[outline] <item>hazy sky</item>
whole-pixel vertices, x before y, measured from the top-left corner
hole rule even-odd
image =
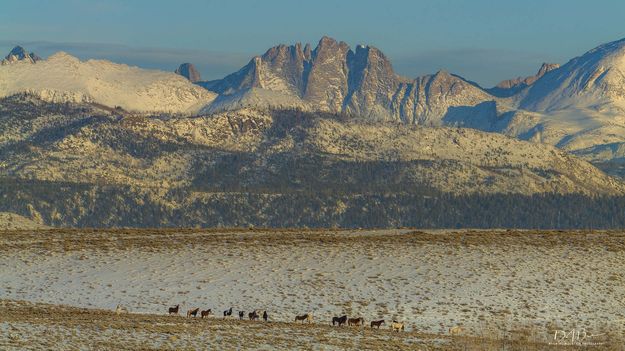
[[[13,45],[20,44],[44,57],[60,49],[82,58],[103,58],[144,67],[172,70],[181,62],[193,62],[201,71],[203,78],[219,78],[240,68],[252,57],[279,43],[317,43],[321,36],[328,35],[351,45],[368,44],[380,48],[391,60],[398,73],[412,77],[445,69],[488,87],[503,79],[534,73],[543,61],[562,63],[600,44],[625,37],[625,0],[435,0],[429,1],[349,0],[275,0],[184,0],[170,1],[148,0],[2,0],[0,7],[0,49],[3,57]]]

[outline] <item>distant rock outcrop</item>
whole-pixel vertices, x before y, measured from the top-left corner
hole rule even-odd
[[[175,73],[183,76],[190,80],[192,82],[197,82],[201,80],[201,76],[200,74],[192,63],[182,63],[175,71]]]
[[[1,62],[2,65],[5,65],[17,62],[22,62],[35,63],[42,58],[32,52],[28,53],[23,47],[19,46],[15,46],[9,53]]]
[[[492,94],[501,97],[506,97],[511,96],[517,93],[523,89],[533,84],[540,78],[550,71],[554,70],[560,67],[560,65],[555,63],[543,63],[540,68],[537,74],[523,78],[519,77],[512,79],[502,81],[493,88],[487,90]]]

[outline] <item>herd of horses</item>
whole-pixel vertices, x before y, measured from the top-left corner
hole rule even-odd
[[[193,317],[197,317],[198,311],[202,319],[209,316],[213,315],[212,309],[202,310],[200,312],[200,308],[196,308],[188,310],[186,314],[187,318]],[[268,315],[267,311],[255,310],[247,314],[250,320],[259,320],[262,315],[263,321],[268,321]],[[180,305],[177,305],[169,308],[168,311],[169,315],[179,315]],[[233,308],[230,309],[223,312],[224,318],[231,316],[233,312]],[[239,311],[238,314],[240,320],[243,320],[245,316],[245,311]]]
[[[347,326],[365,326],[365,319],[361,317],[355,318],[350,318],[346,315],[339,317],[332,317],[332,326],[343,326],[347,323]],[[187,318],[196,317],[199,311],[202,319],[213,314],[212,310],[210,309],[200,311],[200,308],[196,308],[186,311]],[[269,317],[266,310],[255,310],[248,313],[249,320],[253,321],[258,320],[261,316],[266,323]],[[312,312],[300,315],[296,315],[294,322],[309,323],[313,322]],[[405,324],[394,320],[390,324],[390,329],[397,332],[405,330]],[[380,329],[381,325],[386,325],[385,320],[370,321],[370,327]],[[169,315],[179,315],[180,304],[174,307],[170,307],[168,311]],[[231,307],[227,310],[223,311],[223,318],[232,316],[233,312],[233,308]],[[245,318],[245,311],[239,311],[238,316],[241,321]]]

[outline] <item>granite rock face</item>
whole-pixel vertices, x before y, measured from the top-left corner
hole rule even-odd
[[[219,103],[206,110],[212,112],[229,108],[246,106],[258,101],[260,96],[271,96],[271,101],[264,101],[266,106],[292,107],[337,113],[346,113],[370,120],[401,121],[408,123],[440,125],[446,116],[449,109],[459,105],[472,107],[484,102],[492,101],[493,97],[478,86],[458,76],[443,72],[414,79],[403,78],[395,73],[389,59],[376,47],[359,45],[353,50],[347,44],[324,36],[313,51],[309,45],[281,45],[271,48],[261,56],[254,57],[247,65],[237,72],[218,80],[197,83],[220,94]]]

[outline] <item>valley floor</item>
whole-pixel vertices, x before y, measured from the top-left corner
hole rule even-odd
[[[546,349],[556,334],[561,344],[567,342],[563,332],[578,331],[576,343],[596,343],[600,349],[618,349],[625,326],[625,271],[625,232],[552,231],[416,231],[407,229],[387,230],[245,230],[231,229],[95,230],[43,229],[0,232],[0,347],[37,349],[38,342],[89,345],[81,348],[116,349],[200,348],[207,344],[219,346],[234,345],[240,349],[382,349],[483,349],[491,343],[524,343],[520,349]],[[232,306],[235,311],[268,310],[271,324],[210,318],[209,322],[166,316],[167,307],[180,304],[182,315],[190,308],[212,309],[218,314]],[[333,316],[365,317],[366,323],[379,319],[405,321],[407,332],[374,331],[367,328],[332,328],[329,324]],[[312,312],[315,324],[301,327],[292,323],[294,315]],[[112,312],[119,303],[132,313],[118,317]],[[461,336],[449,337],[449,328],[462,326]]]

